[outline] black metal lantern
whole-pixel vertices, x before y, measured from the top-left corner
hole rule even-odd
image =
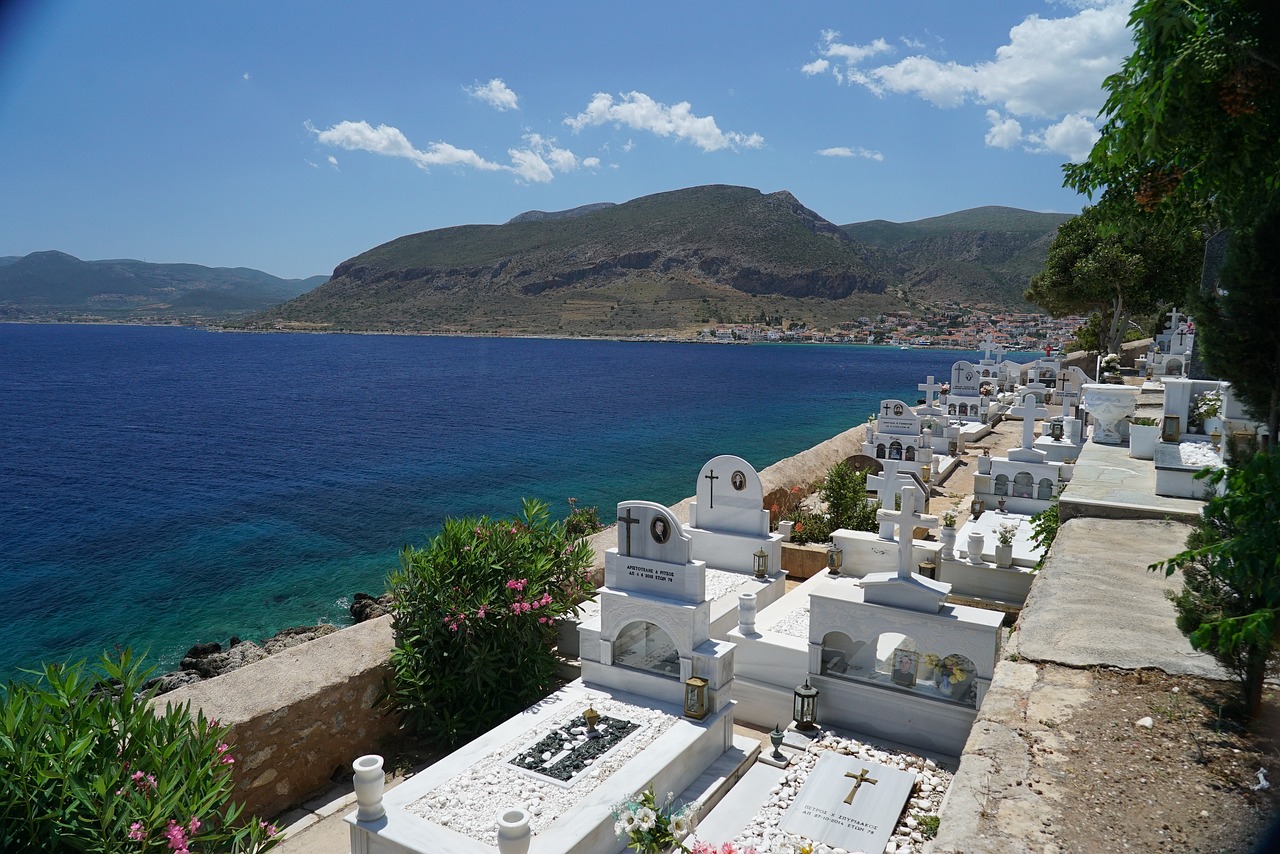
[[[754,555],[754,573],[756,578],[765,578],[768,573],[769,556],[762,547]]]
[[[827,566],[830,575],[837,576],[841,574],[842,560],[843,555],[842,550],[833,542],[827,550]]]
[[[793,706],[793,716],[797,729],[807,731],[816,730],[816,700],[819,694],[818,690],[810,686],[807,677],[804,685],[794,689]]]
[[[1058,442],[1062,441],[1064,436],[1064,423],[1056,420],[1051,422],[1050,426],[1051,436],[1054,442]]]
[[[685,681],[685,690],[684,713],[686,717],[701,720],[708,714],[707,691],[708,680],[694,676]]]

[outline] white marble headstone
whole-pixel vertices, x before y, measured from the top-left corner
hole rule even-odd
[[[781,820],[780,829],[832,847],[852,851],[878,852],[883,851],[902,812],[915,781],[913,773],[827,751],[819,759]]]
[[[642,501],[627,501],[618,504],[618,546],[606,555],[605,586],[612,590],[644,593],[689,602],[701,602],[705,597],[705,562],[691,560],[691,539],[668,509],[657,503]]]
[[[919,437],[921,433],[921,420],[906,403],[900,400],[891,399],[882,401],[877,417],[876,432],[881,434]]]
[[[699,472],[694,502],[690,505],[690,523],[692,527],[712,531],[750,536],[768,537],[769,531],[769,513],[763,506],[763,489],[759,475],[751,465],[737,456],[720,455],[707,462]]]
[[[978,397],[981,380],[980,369],[964,359],[953,364],[951,375],[951,386],[950,395],[964,397]]]

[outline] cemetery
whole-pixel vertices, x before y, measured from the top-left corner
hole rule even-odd
[[[385,792],[380,756],[356,758],[355,812],[346,816],[352,852],[616,852],[655,826],[687,848],[732,842],[761,852],[928,851],[931,837],[960,841],[974,808],[955,801],[974,791],[974,751],[1008,711],[1010,672],[1027,673],[1015,658],[1038,654],[1043,616],[1011,636],[1011,620],[1034,606],[1048,555],[1033,520],[1061,501],[1063,516],[1132,512],[1135,519],[1192,518],[1204,496],[1192,473],[1223,463],[1229,437],[1241,442],[1258,434],[1226,384],[1152,372],[1135,384],[1095,383],[1077,366],[1042,360],[1011,368],[989,351],[983,361],[955,363],[948,384],[926,377],[919,404],[887,398],[854,445],[876,513],[872,530],[836,529],[826,547],[826,570],[790,579],[782,567],[790,527],[764,507],[766,489],[779,485],[737,455],[714,455],[697,471],[686,514],[642,498],[620,502],[603,551],[603,583],[575,619],[559,623],[559,646],[579,677]],[[1131,421],[1139,411],[1157,418],[1161,431],[1150,461],[1130,453]],[[957,499],[945,485],[961,471],[967,492]],[[1087,641],[1053,629],[1066,652]],[[1139,614],[1114,617],[1119,632]],[[1114,596],[1096,612],[1124,608]],[[1111,480],[1124,457],[1124,483]]]

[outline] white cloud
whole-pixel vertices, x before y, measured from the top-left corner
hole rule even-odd
[[[251,78],[251,76],[249,72],[244,72],[242,75],[242,79],[245,81],[249,81]]]
[[[571,150],[558,146],[555,139],[530,132],[523,136],[524,146],[508,148],[509,164],[495,163],[468,149],[462,149],[445,142],[435,142],[423,149],[415,148],[399,129],[385,125],[374,127],[365,122],[344,121],[324,130],[318,130],[308,122],[304,125],[323,144],[354,151],[362,151],[405,159],[425,170],[438,165],[470,167],[482,171],[503,171],[511,173],[523,182],[548,183],[557,175],[573,171],[582,166],[599,167],[599,158],[579,159]],[[327,160],[335,169],[339,165],[336,157],[330,155]]]
[[[758,148],[763,146],[765,140],[759,135],[720,130],[712,116],[696,116],[688,101],[669,106],[658,102],[646,94],[633,91],[620,96],[619,100],[606,93],[596,93],[583,112],[563,121],[576,133],[587,127],[608,124],[623,125],[636,130],[644,130],[663,137],[671,136],[691,142],[704,151],[709,152],[725,149]]]
[[[905,46],[914,50],[923,50],[926,46],[924,42],[918,39],[905,36],[900,36],[899,39]]]
[[[592,157],[587,157],[582,159],[582,165],[584,168],[593,169],[599,168],[601,162],[599,158],[594,156]]]
[[[1013,147],[1023,138],[1021,124],[1015,119],[1004,116],[995,110],[987,110],[986,116],[991,125],[984,140],[988,146],[1007,149]]]
[[[830,63],[827,59],[820,58],[801,67],[801,71],[807,75],[813,75],[822,73],[828,70]]]
[[[628,139],[626,143],[622,146],[622,150],[626,153],[632,151],[635,146],[634,140]]]
[[[518,96],[499,78],[493,78],[486,84],[463,88],[471,96],[486,103],[499,111],[518,109]]]
[[[881,152],[859,147],[842,147],[834,147],[818,150],[816,153],[822,156],[850,158],[857,157],[879,161],[884,161],[884,156]]]
[[[823,56],[843,59],[844,66],[829,69],[838,83],[858,84],[877,95],[913,95],[945,109],[974,104],[999,108],[986,111],[991,126],[985,136],[989,146],[1008,148],[1020,141],[1029,142],[1028,150],[1066,154],[1078,160],[1084,140],[1097,138],[1093,119],[1105,100],[1101,85],[1106,76],[1117,71],[1132,48],[1127,22],[1134,0],[1064,0],[1076,13],[1060,18],[1028,17],[1010,29],[1008,42],[995,50],[993,59],[969,64],[938,60],[922,54],[907,56],[894,63],[867,68],[862,62],[875,53],[890,49],[882,38],[865,45],[841,44],[838,33],[823,31],[819,50]],[[1038,130],[1024,130],[1028,118],[1041,126]],[[903,43],[915,48],[919,43],[903,38]]]
[[[1061,120],[1028,137],[1033,146],[1030,150],[1064,155],[1074,162],[1081,162],[1087,157],[1093,145],[1099,139],[1099,133],[1094,119],[1087,115],[1078,113],[1068,115]]]

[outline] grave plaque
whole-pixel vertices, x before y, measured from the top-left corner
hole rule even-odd
[[[979,370],[970,362],[962,360],[953,364],[951,380],[951,395],[958,397],[978,397],[981,379]]]
[[[783,831],[850,851],[883,851],[902,812],[915,780],[915,774],[827,751],[821,756],[794,800],[783,816],[780,827]]]

